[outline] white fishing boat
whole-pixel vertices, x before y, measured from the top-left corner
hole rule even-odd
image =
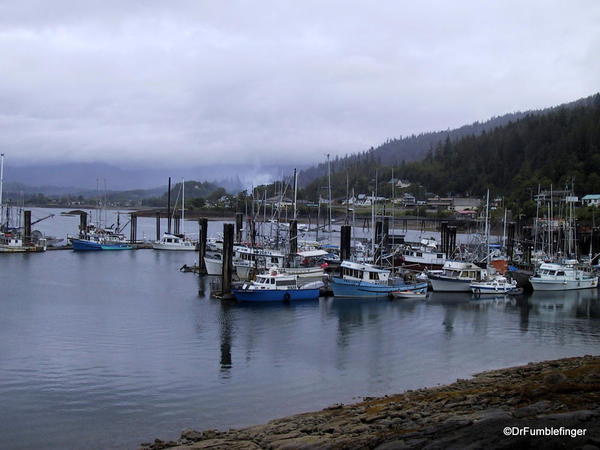
[[[155,241],[152,245],[152,248],[158,250],[188,251],[196,251],[196,244],[193,242],[184,238],[183,236],[165,233],[159,241]]]
[[[529,278],[534,290],[543,291],[559,291],[583,289],[596,288],[598,285],[598,277],[586,271],[576,268],[577,260],[566,260],[563,264],[551,263],[542,263],[534,275]]]
[[[487,280],[476,282],[471,282],[470,287],[472,292],[477,295],[494,294],[518,294],[523,292],[523,290],[517,287],[517,281],[508,279],[502,275],[494,275]]]
[[[441,269],[446,261],[446,254],[442,252],[438,251],[435,239],[431,238],[429,239],[422,239],[418,245],[406,245],[400,252],[402,257],[402,261],[401,265],[414,270]]]
[[[473,263],[458,261],[448,261],[444,264],[442,273],[429,273],[428,276],[434,291],[449,292],[471,292],[470,285],[474,282],[483,281],[487,279],[487,270],[480,267]]]

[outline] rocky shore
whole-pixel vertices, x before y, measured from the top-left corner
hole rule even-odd
[[[271,421],[266,424],[237,430],[222,431],[212,430],[199,431],[185,430],[177,441],[156,441],[140,445],[143,450],[155,450],[173,447],[179,449],[366,449],[389,450],[393,449],[538,448],[550,449],[569,448],[588,450],[600,449],[600,356],[585,356],[530,364],[523,366],[480,373],[467,380],[460,379],[449,385],[412,391],[378,398],[365,398],[362,402],[349,405],[335,405],[320,411],[296,415]],[[516,426],[542,430],[538,433],[563,433],[563,435],[515,435]],[[506,436],[504,430],[507,426],[513,435]]]

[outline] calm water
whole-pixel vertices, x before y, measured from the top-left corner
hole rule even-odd
[[[383,394],[447,382],[484,370],[551,358],[596,353],[600,342],[600,301],[596,290],[573,292],[566,295],[534,295],[521,301],[501,299],[472,300],[470,295],[433,293],[430,301],[344,300],[329,299],[290,305],[227,305],[209,298],[209,280],[177,271],[182,264],[193,262],[193,254],[141,251],[82,253],[59,251],[35,255],[4,255],[0,259],[0,397],[3,403],[0,424],[0,448],[133,448],[156,437],[175,439],[183,428],[235,427],[258,423],[287,414],[322,408],[335,402],[348,402],[360,396]],[[77,218],[54,218],[44,226],[54,232],[72,223],[75,232]],[[149,236],[153,234],[153,221],[140,221]]]

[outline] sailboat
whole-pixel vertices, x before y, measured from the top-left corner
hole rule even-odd
[[[152,244],[152,248],[156,250],[186,251],[196,251],[196,244],[185,238],[184,230],[185,218],[185,184],[182,178],[182,192],[181,215],[181,234],[174,234],[169,231],[163,234],[160,240],[156,241]]]

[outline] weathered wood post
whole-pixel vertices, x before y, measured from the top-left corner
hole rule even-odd
[[[134,244],[137,240],[137,214],[135,213],[131,213],[130,220],[130,243]]]
[[[234,233],[234,224],[223,224],[223,254],[222,277],[222,287],[221,291],[223,298],[229,297],[231,293],[231,286],[233,267],[233,255]]]
[[[351,227],[352,226],[348,225],[341,226],[340,241],[340,257],[341,261],[345,261],[350,260],[351,254]]]
[[[156,240],[159,241],[160,241],[161,237],[160,222],[161,216],[160,212],[156,212]]]
[[[199,222],[199,244],[198,248],[199,252],[198,258],[199,272],[201,274],[206,274],[206,267],[204,259],[206,254],[207,236],[208,226],[208,222],[207,218],[200,218],[198,222]]]
[[[440,224],[440,232],[441,236],[440,237],[441,250],[444,254],[445,252],[448,257],[448,242],[447,238],[448,232],[448,222],[443,220]]]
[[[175,214],[174,216],[173,227],[173,234],[178,235],[180,232],[180,216],[179,214]]]
[[[387,216],[383,218],[383,227],[382,234],[383,232],[382,241],[382,247],[387,250],[389,247],[389,219],[391,219]]]
[[[509,261],[511,261],[513,257],[514,249],[515,227],[515,223],[510,221],[507,225],[508,228],[507,233],[507,237],[506,248],[507,254]]]
[[[296,256],[298,250],[297,229],[297,220],[291,220],[290,222],[289,235],[289,239],[290,259]]]
[[[29,210],[25,210],[23,211],[24,219],[24,224],[23,243],[26,244],[31,244],[31,211]]]
[[[237,213],[236,214],[236,242],[241,244],[242,240],[242,232],[244,216],[244,213],[239,212]]]
[[[85,212],[81,212],[80,215],[79,236],[84,238],[87,234],[87,213]]]
[[[447,229],[448,241],[447,245],[448,249],[447,252],[448,252],[447,256],[450,257],[450,253],[451,254],[455,251],[456,247],[456,241],[457,227],[455,226],[448,226]]]

